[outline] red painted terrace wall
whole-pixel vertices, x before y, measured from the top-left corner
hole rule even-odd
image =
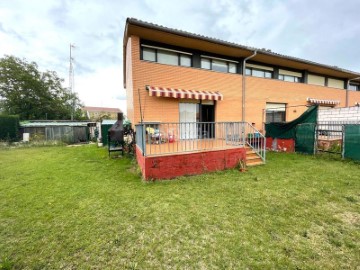
[[[232,149],[211,151],[192,153],[188,153],[151,157],[144,157],[138,147],[136,147],[136,152],[137,160],[142,172],[143,177],[145,180],[160,179],[169,179],[185,175],[194,175],[231,168],[235,168],[240,160],[245,160],[246,156],[246,150],[243,148],[236,148]]]
[[[268,137],[266,139],[266,148],[270,150],[284,152],[295,152],[295,140],[293,139],[281,139],[277,138],[275,142],[275,140],[274,138]]]

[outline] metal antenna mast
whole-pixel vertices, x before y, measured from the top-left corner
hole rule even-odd
[[[70,56],[69,60],[70,64],[69,69],[69,90],[72,95],[74,92],[74,72],[73,63],[74,59],[72,55],[72,49],[75,48],[75,45],[70,43]],[[75,101],[72,97],[71,104],[71,120],[74,120]]]

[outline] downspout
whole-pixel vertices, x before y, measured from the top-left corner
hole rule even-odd
[[[349,93],[350,81],[354,81],[355,80],[360,79],[360,77],[358,77],[348,80],[346,92],[346,107],[350,106],[349,105],[348,102],[349,104]]]
[[[243,74],[242,83],[242,122],[245,122],[245,101],[246,85],[245,81],[246,75],[246,61],[256,56],[257,55],[257,51],[255,49],[254,53],[243,60],[243,69],[242,76]]]

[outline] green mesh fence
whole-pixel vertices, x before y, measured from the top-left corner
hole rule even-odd
[[[301,124],[297,125],[295,132],[295,151],[298,152],[309,154],[313,154],[314,152],[315,136],[315,130],[316,124],[314,123],[307,123],[305,124]]]
[[[346,158],[350,158],[356,160],[360,160],[360,125],[345,125],[344,150],[344,157]]]

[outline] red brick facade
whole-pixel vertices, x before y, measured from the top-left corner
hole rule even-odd
[[[197,90],[220,91],[224,97],[224,101],[216,101],[215,114],[215,121],[241,121],[242,97],[242,75],[206,70],[198,68],[167,65],[140,60],[140,38],[132,35],[128,40],[127,46],[126,79],[127,98],[128,110],[127,115],[134,124],[140,122],[140,101],[142,109],[144,121],[179,122],[179,100],[173,98],[151,97],[146,89],[146,85]],[[340,101],[339,107],[344,107],[346,100],[346,90],[301,83],[294,83],[271,79],[246,76],[246,107],[245,120],[250,123],[255,123],[255,127],[263,132],[264,112],[266,103],[286,103],[289,107],[286,112],[286,121],[290,121],[298,117],[306,110],[306,106],[298,107],[290,106],[306,105],[308,97],[320,99],[331,99]],[[360,101],[360,92],[349,91],[349,105]]]

